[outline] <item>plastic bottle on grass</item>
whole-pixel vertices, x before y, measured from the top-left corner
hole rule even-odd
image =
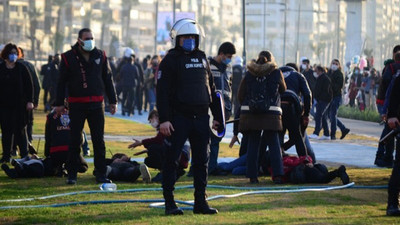
[[[100,185],[100,189],[104,191],[116,191],[117,187],[115,183],[104,183]]]

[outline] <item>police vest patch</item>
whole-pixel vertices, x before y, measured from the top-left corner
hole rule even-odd
[[[70,122],[70,119],[68,115],[61,115],[60,118],[60,120],[63,126],[68,126]]]
[[[98,64],[99,66],[100,62],[100,58],[95,60],[96,64]]]
[[[157,79],[160,79],[162,74],[162,71],[160,69],[157,74]]]

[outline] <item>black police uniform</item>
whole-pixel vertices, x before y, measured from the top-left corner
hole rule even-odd
[[[89,59],[87,62],[79,51],[79,46],[77,42],[70,50],[62,54],[62,58],[60,66],[60,77],[57,88],[56,106],[63,106],[66,88],[68,89],[68,97],[70,122],[71,130],[70,134],[69,155],[67,162],[67,169],[69,174],[76,175],[80,162],[79,163],[80,148],[82,141],[82,132],[86,118],[90,128],[94,151],[94,164],[97,172],[96,177],[105,175],[106,170],[105,155],[104,130],[104,114],[103,95],[105,91],[109,100],[110,104],[116,104],[117,100],[113,83],[111,70],[105,52],[95,48],[90,53]]]
[[[194,181],[195,195],[195,209],[196,207],[196,199],[203,199],[205,202],[205,194],[207,182],[207,172],[209,156],[207,146],[209,142],[209,119],[208,110],[210,106],[214,115],[221,115],[220,108],[216,105],[217,101],[213,79],[205,54],[201,51],[197,49],[189,53],[185,53],[180,46],[173,49],[171,49],[162,61],[160,65],[158,73],[157,94],[157,105],[159,116],[160,124],[167,121],[171,122],[174,129],[171,136],[165,139],[171,145],[166,151],[165,163],[163,173],[164,175],[162,185],[166,202],[173,200],[173,193],[179,156],[181,155],[183,144],[189,139],[192,151],[192,165]]]
[[[400,180],[400,145],[396,143],[396,152],[395,157],[394,164],[388,186],[388,202],[387,215],[391,215],[400,216],[400,211],[398,207],[399,205]],[[388,109],[387,118],[391,118],[396,117],[400,120],[400,76],[397,76],[394,82],[392,92],[390,96]],[[397,66],[395,73],[400,75],[400,68]],[[396,134],[397,143],[399,143],[400,139]]]

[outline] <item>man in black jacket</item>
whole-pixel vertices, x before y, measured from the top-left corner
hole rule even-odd
[[[399,123],[400,114],[399,110],[400,104],[400,52],[397,52],[394,57],[396,61],[393,66],[395,68],[394,73],[396,76],[393,85],[392,91],[390,95],[389,103],[387,112],[388,122],[388,126],[392,129],[400,129],[400,121]],[[400,180],[400,147],[397,143],[394,164],[388,186],[388,201],[387,212],[386,212],[388,216],[400,216],[399,202]],[[397,142],[399,142],[400,138],[396,135]]]
[[[209,156],[207,148],[209,140],[209,119],[208,110],[210,106],[214,116],[221,115],[220,108],[217,104],[217,98],[212,75],[210,71],[206,56],[203,52],[198,49],[200,36],[200,29],[195,21],[190,19],[183,19],[176,22],[170,32],[173,49],[171,49],[162,61],[160,65],[158,73],[157,94],[157,105],[159,113],[160,131],[166,138],[167,145],[166,156],[163,173],[164,177],[162,182],[163,194],[165,201],[165,213],[168,215],[174,215],[183,214],[182,209],[178,208],[175,203],[173,194],[179,157],[182,151],[182,148],[187,139],[189,139],[192,151],[192,168],[193,172],[195,193],[194,194],[195,199],[193,213],[214,214],[218,212],[217,210],[209,207],[206,200],[207,168]],[[219,123],[215,120],[212,127],[216,129]]]
[[[282,116],[283,127],[283,131],[280,136],[281,145],[283,146],[284,139],[284,135],[287,129],[289,133],[289,139],[295,142],[296,149],[298,157],[308,155],[308,150],[306,147],[304,140],[304,133],[301,128],[303,123],[306,128],[309,121],[309,116],[311,105],[311,92],[306,79],[302,74],[297,72],[297,67],[295,63],[290,63],[283,67],[280,68],[283,74],[287,88],[286,92],[281,96],[281,105],[283,113]],[[302,104],[301,102],[301,98],[303,98]],[[315,155],[313,159],[315,162]]]
[[[94,160],[96,181],[99,183],[107,183],[112,182],[105,177],[106,169],[105,154],[104,131],[104,111],[103,96],[105,91],[109,100],[110,106],[110,113],[114,114],[117,107],[117,101],[110,67],[104,51],[95,48],[94,39],[91,30],[86,27],[79,31],[79,36],[76,44],[68,51],[62,54],[62,58],[60,68],[60,77],[57,89],[56,110],[59,115],[64,111],[64,101],[66,89],[68,90],[68,100],[70,112],[69,114],[71,122],[70,124],[71,128],[70,136],[71,140],[69,146],[69,156],[67,162],[68,177],[67,184],[75,184],[77,180],[77,169],[79,165],[80,146],[82,142],[82,132],[85,121],[87,118],[91,134],[94,151]]]

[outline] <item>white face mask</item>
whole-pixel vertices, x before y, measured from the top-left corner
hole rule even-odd
[[[318,74],[315,72],[313,72],[313,76],[316,78],[318,78]]]
[[[150,123],[153,128],[157,128],[159,124],[157,120],[150,120]]]
[[[83,50],[84,50],[88,52],[92,51],[94,49],[95,45],[95,41],[93,40],[84,40],[84,42],[81,38],[80,40],[85,44],[82,46]]]
[[[305,64],[301,64],[301,67],[304,71],[307,67],[307,65]]]
[[[338,66],[333,64],[332,66],[331,64],[331,68],[334,72],[335,71],[338,69]]]

